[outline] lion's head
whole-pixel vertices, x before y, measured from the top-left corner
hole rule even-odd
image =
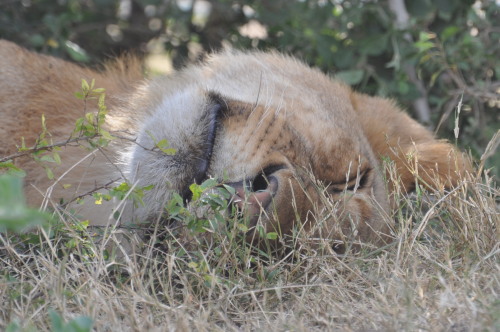
[[[118,61],[103,72],[92,71],[54,58],[31,53],[9,42],[0,41],[0,67],[9,69],[0,72],[0,112],[7,124],[0,129],[0,136],[6,144],[1,153],[10,154],[16,151],[15,144],[24,136],[34,142],[42,113],[48,119],[54,141],[67,139],[74,130],[75,120],[81,117],[81,101],[67,97],[80,86],[81,78],[96,79],[96,86],[104,87],[109,95],[110,111],[106,121],[109,131],[116,132],[131,131],[136,140],[125,159],[125,167],[110,164],[124,148],[116,139],[107,149],[101,148],[89,152],[71,144],[66,144],[62,164],[53,169],[56,181],[48,181],[29,157],[15,161],[27,171],[26,185],[28,200],[31,205],[60,207],[59,201],[70,202],[88,199],[86,204],[73,206],[76,213],[101,225],[114,220],[116,206],[93,204],[91,194],[124,177],[138,187],[153,185],[153,189],[145,192],[144,205],[135,208],[132,203],[122,212],[123,221],[156,221],[164,217],[165,205],[176,191],[188,202],[190,198],[189,184],[212,177],[234,188],[232,202],[248,220],[250,227],[260,223],[266,231],[289,235],[295,227],[316,231],[315,235],[341,241],[346,237],[356,241],[381,243],[389,233],[391,194],[394,190],[411,191],[417,184],[440,189],[454,186],[470,166],[450,144],[434,139],[431,133],[398,109],[390,100],[355,93],[348,87],[292,58],[273,53],[227,51],[166,77],[151,80],[139,87],[133,87],[141,78],[140,67],[135,59]],[[382,160],[391,162],[394,172],[386,173],[380,165]],[[16,86],[30,92],[21,98],[11,89]],[[124,95],[130,102],[122,107],[119,95]],[[168,149],[175,149],[175,155],[162,151],[168,141]],[[327,209],[320,222],[315,218]]]
[[[418,177],[425,184],[453,185],[459,177],[464,162],[451,145],[435,140],[428,131],[397,109],[390,101],[356,94],[350,88],[291,58],[272,53],[253,53],[227,52],[213,56],[202,64],[188,68],[169,77],[154,80],[142,89],[132,109],[144,115],[137,142],[127,161],[131,177],[141,185],[155,185],[144,197],[145,205],[136,209],[133,215],[141,220],[159,218],[164,212],[164,207],[172,192],[179,192],[187,202],[190,197],[189,184],[213,177],[233,187],[235,191],[233,202],[249,220],[250,226],[262,223],[266,231],[289,235],[295,225],[310,229],[315,223],[314,212],[322,209],[324,196],[339,204],[318,230],[325,236],[340,240],[347,235],[358,240],[381,244],[389,232],[389,204],[388,193],[395,185],[386,181],[380,165],[382,158],[392,158],[404,189],[411,190]],[[177,152],[169,156],[154,147],[165,138]]]

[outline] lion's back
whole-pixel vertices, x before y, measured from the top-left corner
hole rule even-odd
[[[0,40],[0,112],[2,124],[0,128],[0,137],[2,144],[0,151],[2,155],[12,153],[12,149],[19,145],[21,137],[25,137],[27,144],[33,144],[36,137],[41,131],[41,118],[43,114],[47,120],[48,128],[54,139],[65,139],[71,131],[75,119],[82,116],[85,107],[83,101],[74,97],[75,92],[80,91],[82,78],[88,81],[95,80],[95,86],[105,88],[108,95],[117,95],[126,91],[133,83],[142,80],[142,72],[139,59],[129,58],[118,61],[105,67],[104,71],[96,71],[65,61],[52,57],[33,53],[9,41]]]

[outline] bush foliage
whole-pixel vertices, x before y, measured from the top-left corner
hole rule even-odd
[[[210,179],[200,185],[192,185],[193,204],[210,212],[197,216],[176,194],[165,208],[175,225],[169,228],[154,223],[138,242],[133,230],[112,226],[99,228],[77,218],[62,203],[54,212],[33,210],[25,205],[20,177],[24,173],[9,160],[0,160],[0,170],[8,174],[0,176],[0,304],[0,328],[9,331],[62,331],[175,329],[180,330],[270,330],[274,331],[347,330],[499,330],[499,324],[498,201],[500,193],[489,172],[479,172],[451,192],[427,192],[419,187],[413,196],[395,192],[396,212],[387,218],[398,220],[392,234],[395,239],[385,248],[337,255],[327,239],[310,239],[294,233],[293,245],[275,246],[279,234],[265,233],[265,246],[257,248],[245,241],[247,226],[237,215],[227,217],[229,190]],[[498,129],[499,88],[499,5],[493,1],[405,1],[409,19],[404,20],[388,6],[393,1],[259,0],[247,1],[155,0],[7,0],[0,4],[0,36],[36,50],[96,67],[106,57],[128,51],[150,53],[159,48],[170,55],[176,67],[198,58],[205,52],[229,45],[240,48],[276,49],[299,57],[362,91],[395,98],[419,119],[441,135],[469,148],[481,162],[479,169],[500,164],[500,157],[493,152],[500,138],[488,142]],[[107,114],[104,91],[83,80],[78,99],[94,98],[98,104],[98,113],[88,113],[78,121],[70,140],[90,149],[107,145],[114,135],[102,129]],[[19,153],[29,155],[43,166],[49,178],[52,174],[50,165],[60,163],[58,144],[51,141],[45,124],[35,147],[20,146]],[[96,203],[130,196],[140,203],[145,187],[133,189],[125,182],[92,194]],[[166,153],[175,153],[164,139],[155,146]],[[122,247],[129,240],[139,251],[133,255]],[[417,105],[419,100],[429,105],[428,113]]]
[[[275,49],[297,56],[346,82],[361,91],[394,98],[423,123],[436,130],[439,136],[451,139],[459,138],[458,143],[463,147],[470,148],[476,158],[480,157],[487,143],[499,128],[500,50],[500,5],[493,0],[406,1],[408,19],[401,22],[389,6],[392,1],[338,0],[276,0],[272,1],[256,0],[217,1],[195,0],[166,1],[162,0],[24,0],[4,2],[0,14],[0,37],[12,40],[36,50],[82,62],[93,64],[101,62],[104,56],[116,55],[126,51],[149,53],[154,45],[169,53],[177,67],[200,56],[203,52],[217,50],[226,45],[242,48]],[[457,105],[461,105],[458,124],[461,130],[455,134]],[[415,104],[419,97],[429,107],[421,111]],[[488,167],[500,164],[500,156],[489,160]],[[416,79],[412,75],[408,68],[413,68]]]

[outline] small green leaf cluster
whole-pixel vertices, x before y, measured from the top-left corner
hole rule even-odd
[[[175,192],[165,208],[169,218],[185,225],[188,230],[196,234],[200,233],[213,232],[220,230],[222,226],[225,226],[228,221],[227,211],[231,210],[229,203],[231,198],[234,193],[234,189],[229,186],[221,184],[213,178],[209,178],[199,185],[195,183],[191,184],[189,188],[192,196],[190,205],[191,209],[187,208],[183,199],[179,194]],[[202,216],[197,216],[192,210],[198,208],[210,211]],[[245,231],[248,229],[243,225],[238,226]],[[232,219],[231,222],[241,222],[241,220]]]
[[[78,252],[78,256],[93,257],[95,251],[87,229],[89,224],[89,220],[79,220],[73,216],[66,221],[66,214],[72,214],[70,210],[61,211],[61,214],[51,213],[34,209],[27,206],[23,192],[22,178],[26,173],[14,164],[15,158],[26,156],[30,157],[44,168],[49,179],[54,179],[54,174],[51,168],[51,164],[61,164],[61,157],[59,153],[61,147],[73,142],[88,142],[90,148],[105,147],[113,138],[110,133],[102,128],[105,123],[107,111],[105,104],[105,98],[104,89],[96,88],[94,80],[89,83],[82,79],[81,91],[76,93],[76,97],[82,99],[86,107],[88,101],[97,99],[97,113],[85,112],[84,117],[77,120],[73,136],[62,142],[54,143],[47,127],[45,116],[41,116],[41,130],[32,147],[27,147],[23,137],[17,154],[6,158],[0,164],[0,169],[4,174],[0,175],[0,232],[5,232],[14,239],[21,242],[23,247],[27,250],[31,248],[47,245],[47,239],[57,239],[58,245],[55,252],[62,256],[68,251]],[[83,201],[83,197],[93,194],[97,203],[116,197],[123,200],[127,194],[135,202],[141,203],[145,191],[152,187],[138,188],[131,188],[126,182],[109,189],[109,194],[91,193],[77,197],[76,201]],[[69,202],[62,202],[61,208],[65,207]],[[66,188],[71,185],[62,185]]]
[[[92,331],[93,320],[87,316],[79,316],[74,318],[67,322],[64,321],[63,317],[54,310],[49,310],[49,315],[51,323],[51,332],[88,332]],[[37,331],[34,327],[23,328],[17,321],[12,321],[6,328],[5,332],[24,332]]]
[[[0,232],[8,236],[13,243],[19,243],[18,249],[22,251],[36,248],[41,249],[49,245],[47,240],[52,240],[56,241],[58,245],[54,247],[54,253],[62,257],[69,252],[73,252],[82,257],[90,258],[94,257],[93,243],[88,231],[89,221],[85,220],[81,221],[74,218],[66,222],[60,221],[54,214],[27,207],[22,189],[22,180],[18,177],[6,174],[0,176]]]
[[[13,160],[9,159],[0,163],[0,173],[4,173],[9,175],[13,175],[21,178],[26,176],[26,172],[14,164]]]
[[[195,285],[198,281],[199,291],[206,291],[215,284],[223,284],[228,285],[243,272],[249,276],[258,272],[259,279],[268,281],[276,277],[277,272],[267,266],[268,262],[274,259],[276,253],[271,243],[278,239],[278,233],[274,232],[266,233],[262,226],[257,227],[257,237],[254,242],[248,242],[249,231],[254,231],[249,226],[247,221],[230,202],[235,192],[234,188],[211,178],[200,184],[192,184],[189,188],[192,195],[191,201],[188,208],[180,195],[175,194],[165,207],[168,218],[172,221],[169,227],[173,229],[180,225],[182,232],[169,232],[170,236],[163,239],[163,244],[170,248],[166,251],[174,254],[185,267],[195,272],[192,281]],[[200,216],[192,211],[203,211]],[[183,242],[192,243],[186,246]]]
[[[52,324],[52,332],[90,332],[92,329],[92,325],[93,323],[91,318],[86,316],[80,316],[73,319],[65,323],[63,319],[56,311],[50,310],[49,314]]]
[[[55,164],[59,165],[61,162],[61,158],[59,154],[60,148],[59,146],[55,146],[51,138],[51,135],[47,128],[45,116],[42,113],[41,120],[41,124],[42,130],[32,147],[27,147],[25,141],[24,137],[22,137],[21,146],[17,148],[19,153],[25,152],[29,153],[32,158],[45,169],[48,178],[53,180],[54,176],[53,172],[49,164]],[[23,173],[19,173],[20,175]]]
[[[155,147],[156,147],[161,150],[161,151],[167,155],[173,155],[176,153],[176,149],[170,148],[169,146],[169,142],[165,139],[161,139],[160,141],[156,142]]]
[[[104,229],[90,226],[92,221],[79,219],[67,202],[62,202],[54,213],[38,211],[27,207],[23,195],[21,178],[12,174],[24,174],[12,161],[18,156],[30,156],[47,169],[46,164],[61,162],[57,149],[70,143],[89,143],[83,147],[93,149],[106,146],[113,137],[104,128],[107,110],[104,103],[104,90],[95,87],[95,83],[83,80],[81,90],[76,97],[82,99],[86,108],[90,101],[97,100],[97,112],[86,112],[76,123],[72,138],[59,143],[53,143],[44,118],[42,116],[42,131],[33,147],[27,147],[23,142],[16,156],[3,162],[0,166],[10,174],[0,175],[0,229],[3,240],[20,253],[43,253],[61,267],[70,259],[86,264],[94,264],[98,259],[109,263],[110,274],[116,272],[116,282],[127,282],[127,276],[113,263],[116,259],[112,251],[98,245],[116,229]],[[186,274],[191,287],[200,294],[209,294],[214,286],[233,287],[242,277],[250,279],[256,278],[265,283],[275,281],[281,268],[269,264],[275,257],[269,242],[278,240],[277,232],[266,233],[261,225],[256,230],[262,241],[258,245],[247,242],[249,226],[229,202],[235,193],[234,188],[210,178],[202,183],[190,185],[192,200],[189,207],[180,195],[174,194],[164,209],[169,218],[181,226],[181,230],[168,230],[170,237],[156,238],[152,242],[168,247],[167,254],[175,254],[178,271],[191,271]],[[120,182],[106,185],[74,199],[84,204],[93,204],[83,198],[92,197],[95,205],[112,199],[133,201],[137,205],[141,205],[145,194],[153,186],[137,187],[126,181]],[[65,323],[61,316],[54,312],[49,312],[52,331],[88,331],[93,323],[88,317],[78,317]],[[11,274],[9,269],[3,276],[16,285],[7,294],[15,300],[32,291],[22,284],[16,274]],[[165,139],[157,140],[153,138],[155,150],[171,156],[176,152]],[[28,331],[30,327],[25,327],[14,320],[8,326],[8,331]],[[46,305],[47,298],[39,298],[40,305]],[[61,291],[70,293],[68,297],[74,296],[74,292],[64,289]],[[190,244],[186,244],[185,239],[194,239]],[[5,251],[1,255],[9,255]]]
[[[41,131],[32,146],[27,146],[24,136],[21,141],[17,154],[5,157],[0,160],[0,171],[21,177],[25,177],[26,173],[14,163],[14,159],[23,156],[29,156],[37,163],[43,167],[49,179],[54,179],[54,173],[51,166],[61,164],[61,157],[60,155],[61,147],[77,141],[81,146],[86,141],[88,144],[87,148],[93,149],[107,146],[114,138],[108,131],[103,128],[106,120],[107,108],[105,104],[105,96],[104,89],[95,87],[95,80],[92,80],[90,84],[82,78],[81,88],[80,92],[75,93],[76,97],[83,100],[84,104],[84,116],[77,119],[73,133],[66,141],[54,143],[51,135],[47,127],[46,119],[44,113],[41,117]],[[97,99],[97,112],[87,112],[87,102]]]
[[[159,140],[149,131],[146,131],[147,135],[150,137],[154,144],[154,148],[151,150],[156,151],[160,151],[166,155],[170,156],[175,155],[176,151],[176,149],[170,147],[170,144],[168,140],[164,138]]]
[[[90,84],[84,79],[82,79],[81,88],[80,92],[75,93],[76,97],[84,101],[85,105],[86,105],[88,101],[97,99],[97,112],[85,112],[84,116],[76,120],[75,126],[73,134],[79,137],[87,137],[90,148],[103,147],[107,146],[114,138],[108,131],[103,128],[108,111],[105,102],[105,90],[102,88],[95,88],[95,80],[93,79]]]
[[[105,201],[110,201],[113,197],[119,200],[123,200],[126,198],[131,200],[136,206],[144,204],[143,199],[145,192],[151,190],[154,185],[150,185],[142,187],[138,187],[132,186],[127,182],[123,182],[111,188],[106,192],[96,192],[92,193],[93,198],[94,197],[96,205],[101,205]]]
[[[34,226],[47,225],[50,218],[49,214],[27,207],[22,189],[22,181],[19,177],[7,174],[0,175],[0,232],[10,231],[17,232],[22,232],[34,227]]]

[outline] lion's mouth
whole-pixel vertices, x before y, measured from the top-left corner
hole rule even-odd
[[[273,165],[266,168],[251,180],[245,180],[226,184],[236,189],[231,201],[232,205],[236,207],[241,216],[246,220],[251,227],[255,226],[260,218],[272,214],[272,204],[278,192],[279,186],[279,177],[274,173],[287,167],[283,165]]]
[[[242,212],[253,221],[254,218],[259,217],[262,211],[266,211],[278,189],[278,180],[274,177],[270,177],[266,186],[266,188],[255,191],[248,189],[244,182],[233,183],[227,184],[235,189],[235,193],[232,198],[231,202]]]

